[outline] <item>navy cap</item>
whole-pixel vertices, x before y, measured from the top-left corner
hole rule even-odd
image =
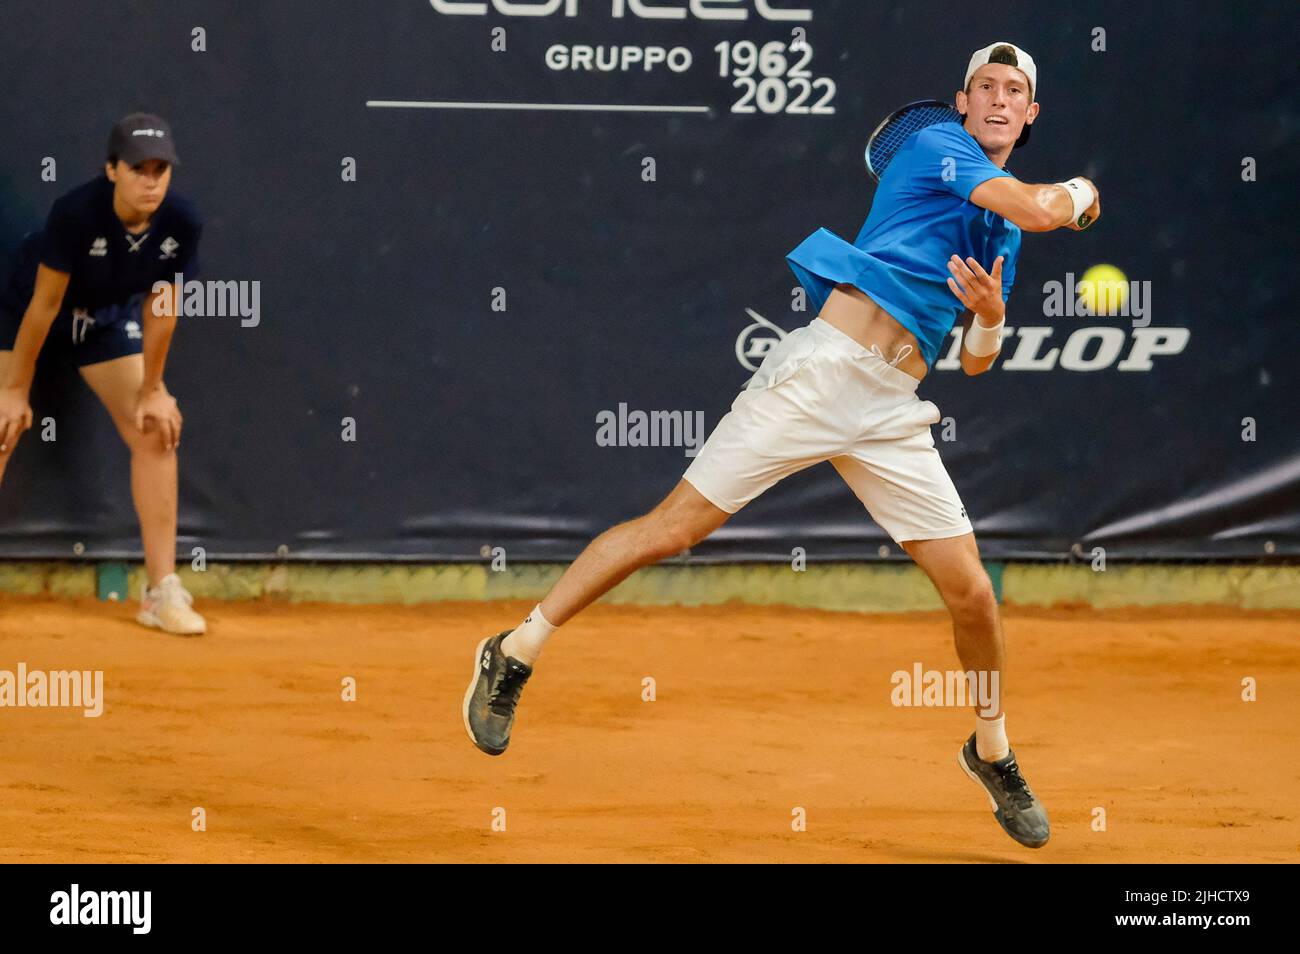
[[[179,164],[170,127],[160,116],[143,113],[133,113],[119,120],[114,126],[110,135],[108,153],[133,166],[150,159],[162,160],[175,165]]]

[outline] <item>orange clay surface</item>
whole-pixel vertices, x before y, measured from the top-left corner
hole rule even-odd
[[[476,751],[465,737],[460,710],[477,640],[522,618],[529,604],[439,604],[415,608],[208,602],[209,636],[188,640],[145,630],[132,622],[133,605],[10,598],[0,599],[0,669],[103,669],[107,704],[98,720],[69,709],[0,708],[0,859],[33,862],[687,861],[980,862],[1296,861],[1300,846],[1300,618],[1295,614],[1175,610],[1119,612],[1009,610],[1008,730],[1028,779],[1050,811],[1053,841],[1037,852],[1017,846],[996,825],[983,794],[954,764],[974,719],[968,710],[894,707],[889,676],[896,670],[957,668],[947,618],[936,613],[884,616],[736,606],[701,608],[594,607],[556,634],[524,694],[510,751],[496,759]],[[1258,702],[1241,701],[1243,677],[1258,681]],[[341,701],[343,678],[356,679],[356,702]],[[195,807],[206,811],[206,832],[190,828]],[[806,811],[806,831],[791,830],[794,808]],[[656,701],[641,700],[646,677],[655,679]],[[1105,810],[1105,831],[1092,828],[1098,808]]]

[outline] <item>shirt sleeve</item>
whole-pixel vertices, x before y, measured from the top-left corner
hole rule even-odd
[[[62,200],[57,200],[52,207],[46,222],[41,241],[39,261],[49,268],[66,273],[72,273],[76,256],[76,233],[75,220]]]
[[[988,159],[976,141],[956,123],[942,123],[927,128],[916,134],[914,165],[915,175],[921,178],[923,187],[928,183],[937,191],[950,192],[969,202],[970,193],[980,184],[994,178],[1012,176]]]

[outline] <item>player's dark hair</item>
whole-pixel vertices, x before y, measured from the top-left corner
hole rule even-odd
[[[991,51],[987,61],[989,63],[997,63],[1007,65],[1018,68],[1019,66],[1015,50],[1012,46],[1003,44]]]

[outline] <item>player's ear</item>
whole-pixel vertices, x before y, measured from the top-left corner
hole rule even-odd
[[[105,174],[109,181],[114,183],[117,181],[116,170],[116,162],[111,160],[105,162]]]
[[[1031,125],[1039,113],[1040,105],[1036,100],[1028,107],[1026,115],[1026,124]]]
[[[955,106],[958,112],[963,115],[967,115],[968,98],[965,90],[958,90],[955,95]]]

